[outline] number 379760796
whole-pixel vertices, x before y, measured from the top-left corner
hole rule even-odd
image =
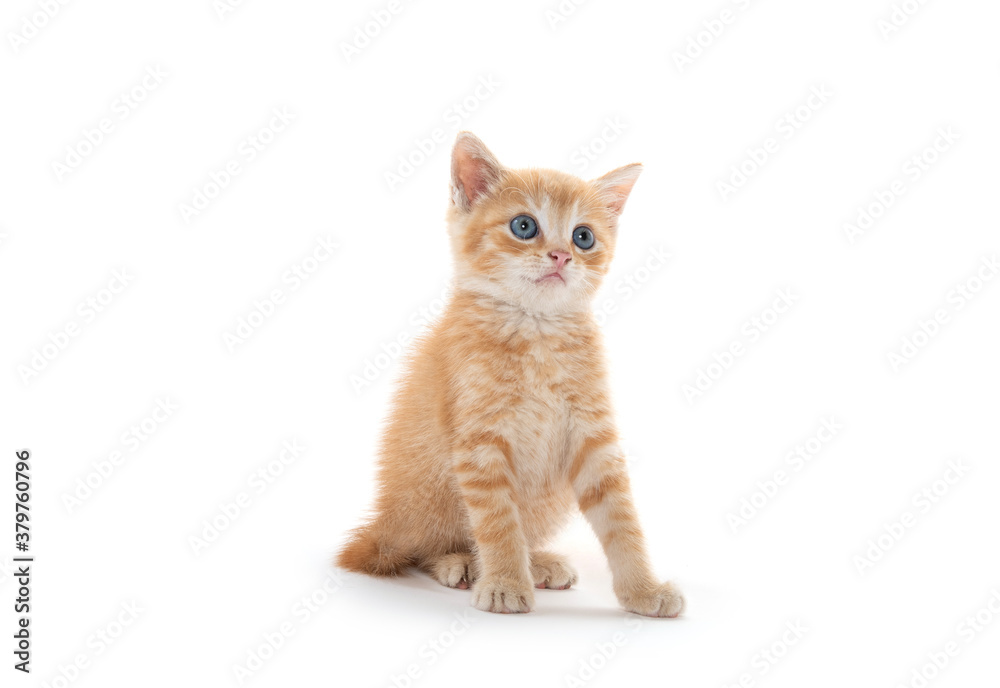
[[[20,551],[28,551],[30,539],[30,452],[26,450],[16,452],[15,500],[15,540],[16,548]]]

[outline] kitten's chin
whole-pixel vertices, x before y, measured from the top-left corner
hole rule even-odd
[[[592,308],[590,295],[579,287],[583,286],[572,280],[567,280],[565,276],[555,275],[548,275],[538,279],[533,283],[528,283],[522,288],[516,292],[516,298],[524,310],[542,315],[553,316],[588,311]]]
[[[535,280],[535,284],[553,284],[565,286],[566,284],[565,280],[561,274],[557,273],[550,273]]]
[[[587,312],[591,310],[591,295],[580,291],[575,285],[566,284],[564,276],[546,276],[532,280],[523,276],[518,278],[515,285],[477,277],[458,279],[457,287],[488,297],[495,303],[503,303],[514,309],[540,316],[557,316],[580,312]]]

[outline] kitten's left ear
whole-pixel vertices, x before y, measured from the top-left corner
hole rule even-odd
[[[464,211],[469,211],[478,199],[489,192],[500,180],[503,168],[499,162],[480,139],[470,132],[464,131],[458,134],[452,155],[452,198],[454,203]]]
[[[606,202],[608,208],[616,215],[620,215],[631,191],[643,168],[642,164],[634,163],[614,170],[597,179],[592,182]]]

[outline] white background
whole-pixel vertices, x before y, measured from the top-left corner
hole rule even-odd
[[[1,576],[3,685],[417,686],[586,685],[770,686],[921,685],[917,670],[934,686],[996,685],[1000,620],[985,606],[1000,590],[997,404],[1000,282],[980,261],[997,255],[999,6],[985,1],[905,3],[912,16],[887,30],[893,2],[613,2],[559,3],[407,1],[356,55],[343,50],[387,3],[248,2],[221,16],[212,2],[70,2],[46,19],[38,2],[5,2],[0,77],[0,276],[4,500],[11,500],[14,450],[32,450],[33,660],[30,678],[12,670],[13,585],[7,564]],[[620,420],[630,455],[636,498],[658,572],[682,585],[690,603],[684,619],[643,621],[618,610],[597,540],[579,523],[556,545],[579,567],[580,584],[569,592],[541,591],[529,616],[492,616],[469,609],[469,592],[445,589],[421,574],[390,582],[332,573],[330,556],[370,503],[375,443],[399,369],[395,340],[413,335],[448,283],[451,268],[444,231],[450,145],[459,127],[476,131],[506,165],[553,167],[590,177],[635,160],[647,165],[623,216],[616,266],[604,293],[615,308],[605,327]],[[232,352],[224,339],[277,287],[285,300]],[[799,470],[785,458],[832,416],[843,429]],[[271,122],[273,108],[285,108],[294,118],[251,162],[239,148]],[[400,184],[385,180],[437,128],[443,138]],[[751,318],[764,316],[782,288],[795,302],[753,342]],[[197,554],[192,543],[217,516],[226,530]],[[859,236],[844,231],[864,206],[880,216]],[[233,159],[242,170],[220,191],[205,185]],[[187,223],[182,211],[200,189],[216,197]],[[267,660],[241,685],[234,670],[257,652]],[[906,337],[924,344],[902,365],[889,361]],[[714,378],[691,404],[683,391],[702,371]],[[326,261],[307,260],[323,236],[340,246]],[[708,366],[735,342],[746,348],[726,369]],[[731,194],[718,188],[743,163],[749,179]],[[291,440],[307,448],[286,466],[273,462]],[[106,117],[111,131],[88,151],[85,135]],[[950,644],[956,653],[939,673],[923,667]],[[930,338],[916,333],[940,309],[947,320]],[[896,179],[903,190],[884,211],[874,205]],[[296,288],[282,275],[302,265],[316,269]],[[115,619],[129,602],[143,610],[122,630]],[[760,506],[743,525],[732,525],[745,498]],[[177,409],[141,429],[160,399]],[[105,294],[114,270],[126,271],[128,286]],[[942,483],[950,460],[968,467],[952,484]],[[220,514],[243,493],[248,497],[234,520]],[[661,247],[672,255],[666,265],[644,268]],[[252,476],[270,463],[278,474],[265,484]],[[773,138],[763,165],[746,160]],[[88,298],[105,299],[100,315],[89,317]],[[8,521],[1,554],[15,553]],[[984,608],[978,632],[963,620]],[[264,643],[290,629],[275,652]],[[913,497],[937,487],[933,504]]]

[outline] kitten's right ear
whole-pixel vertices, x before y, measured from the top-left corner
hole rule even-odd
[[[470,211],[476,201],[484,195],[499,182],[503,168],[495,157],[480,139],[470,132],[465,131],[458,133],[452,156],[451,173],[452,199],[456,206],[465,211]]]

